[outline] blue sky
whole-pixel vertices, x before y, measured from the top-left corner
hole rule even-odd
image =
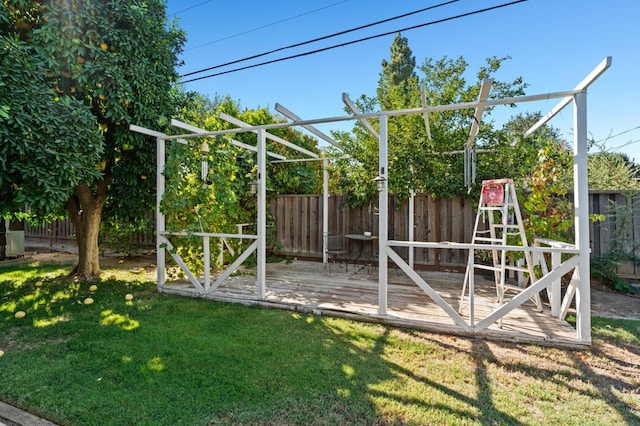
[[[588,93],[588,128],[594,139],[605,142],[606,150],[625,153],[640,163],[640,86],[637,78],[640,68],[640,3],[636,0],[531,0],[504,8],[404,32],[418,64],[426,58],[456,57],[463,56],[474,73],[492,56],[510,56],[495,77],[508,82],[521,75],[528,84],[527,95],[572,89],[607,56],[613,56],[612,67],[590,87]],[[180,20],[178,25],[188,33],[181,74],[213,66],[410,12],[444,2],[440,0],[417,1],[367,0],[266,1],[168,0],[167,12]],[[388,57],[393,35],[282,62],[187,83],[185,87],[211,96],[228,94],[245,108],[272,107],[280,103],[304,119],[310,119],[345,115],[341,95],[345,91],[353,100],[362,94],[375,95],[382,60]],[[194,76],[197,77],[375,35],[509,2],[505,0],[460,0],[449,5],[373,27]],[[568,139],[572,133],[572,108],[567,108],[550,123],[560,129]],[[558,100],[525,104],[522,110],[548,112]],[[501,106],[492,116],[498,125],[517,112]],[[325,132],[333,128],[344,129],[344,125],[319,126]]]

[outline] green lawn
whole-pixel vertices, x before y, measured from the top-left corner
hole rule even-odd
[[[0,398],[63,425],[348,424],[534,424],[640,424],[640,380],[637,363],[640,358],[640,321],[611,321],[594,319],[594,350],[575,351],[465,339],[329,318],[160,295],[152,282],[142,282],[138,276],[117,272],[116,279],[95,283],[75,283],[65,277],[71,268],[57,265],[0,267]],[[15,319],[16,311],[25,311],[25,318]],[[125,294],[133,294],[133,301],[125,300]],[[95,292],[88,291],[91,285],[99,286]],[[94,304],[82,303],[90,296]]]

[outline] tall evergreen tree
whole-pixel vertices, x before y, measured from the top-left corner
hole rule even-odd
[[[408,102],[407,96],[411,90],[411,87],[416,85],[417,81],[415,70],[416,61],[408,44],[407,38],[398,33],[394,39],[390,48],[390,56],[389,60],[383,59],[381,64],[382,68],[379,81],[379,86],[377,90],[377,95],[383,110],[394,108],[394,103],[391,98],[399,96],[403,102]]]

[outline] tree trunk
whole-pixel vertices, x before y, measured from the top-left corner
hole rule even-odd
[[[67,203],[67,209],[71,220],[75,227],[76,233],[76,237],[79,253],[78,263],[70,275],[77,276],[80,280],[87,281],[98,279],[101,273],[99,261],[99,249],[98,240],[101,218],[102,208],[106,199],[106,186],[99,185],[95,196],[87,185],[80,185],[75,188],[75,193]]]

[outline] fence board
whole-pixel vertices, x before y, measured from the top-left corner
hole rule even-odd
[[[322,257],[322,195],[280,195],[269,200],[270,211],[275,219],[273,238],[281,245],[281,253],[289,256]],[[636,255],[640,257],[640,192],[632,196],[616,191],[589,191],[589,209],[591,214],[603,214],[607,218],[603,221],[590,224],[592,259],[611,253],[613,239],[619,234],[623,219],[632,221],[626,228],[627,234],[623,236],[627,249],[636,251]],[[450,241],[463,242],[471,240],[475,218],[476,202],[461,198],[452,199],[434,199],[428,195],[418,193],[415,197],[415,241]],[[375,236],[379,234],[377,210],[374,203],[357,208],[345,208],[344,197],[333,195],[329,197],[329,235],[336,235],[372,231]],[[465,267],[466,251],[437,249],[416,249],[414,260],[417,265],[424,265],[438,269],[453,267]],[[58,240],[75,239],[75,230],[69,220],[58,220],[51,223],[38,226],[25,225],[25,236]],[[396,196],[390,196],[389,238],[408,240],[408,200],[403,200],[398,207]],[[640,268],[630,262],[619,267],[619,273],[640,278]],[[151,246],[155,243],[154,232],[132,236],[132,240]],[[631,208],[625,215],[616,215],[610,204],[610,199],[621,205],[627,204],[627,197]],[[409,249],[403,248],[402,256],[406,258]]]

